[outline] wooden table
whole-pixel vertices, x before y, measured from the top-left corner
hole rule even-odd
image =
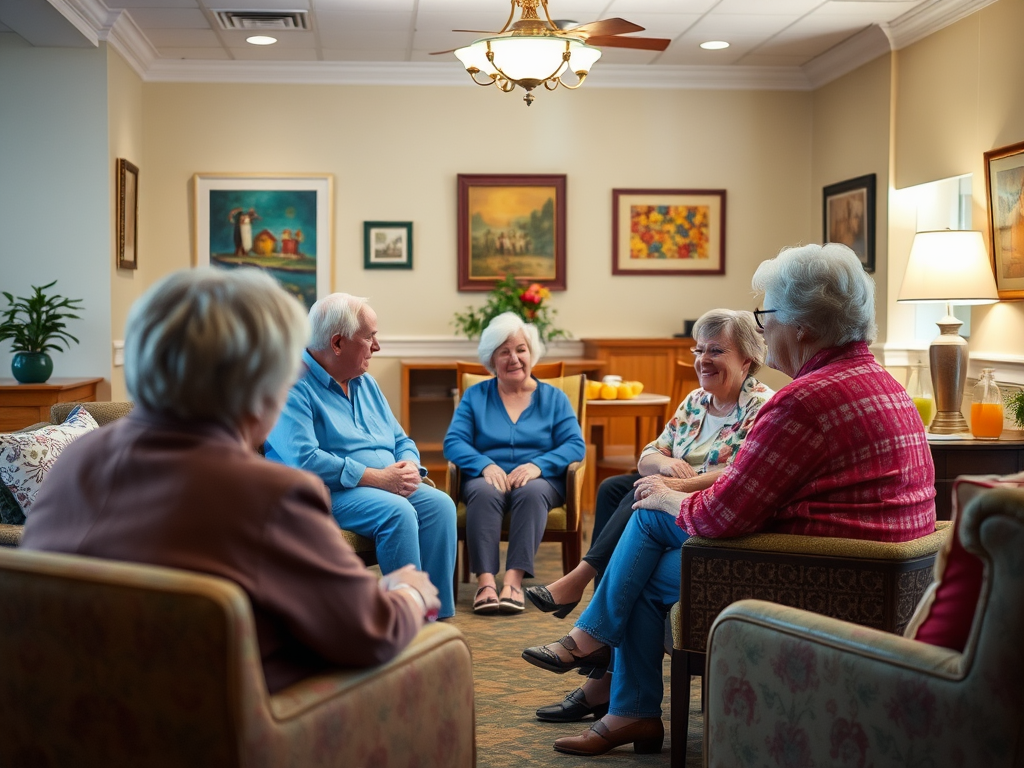
[[[1000,440],[953,439],[929,439],[929,446],[935,467],[936,515],[938,520],[949,520],[951,516],[953,483],[959,475],[983,475],[987,474],[1004,475],[1024,471],[1024,436],[1019,432],[1008,432]]]
[[[584,492],[583,507],[587,512],[593,509],[598,481],[606,476],[635,470],[635,462],[640,450],[660,434],[664,426],[667,410],[670,406],[670,396],[650,393],[642,393],[632,400],[588,400],[586,405],[585,438],[588,445],[588,469],[584,478]],[[614,457],[607,456],[606,439],[612,419],[632,419],[634,423],[631,430],[632,442],[628,454]],[[599,472],[602,463],[614,464],[612,468]]]
[[[51,406],[59,402],[94,402],[96,398],[96,387],[104,378],[66,378],[54,377],[41,384],[22,384],[11,378],[0,378],[0,432],[8,432],[18,430],[36,423],[49,420]]]

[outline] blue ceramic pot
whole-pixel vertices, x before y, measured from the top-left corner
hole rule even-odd
[[[12,375],[19,382],[25,384],[43,383],[49,379],[53,369],[53,361],[46,352],[19,352],[14,355],[12,362]]]

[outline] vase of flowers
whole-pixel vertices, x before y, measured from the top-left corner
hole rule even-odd
[[[14,297],[11,293],[3,292],[8,302],[8,308],[0,314],[0,341],[12,339],[12,349],[15,353],[12,363],[12,376],[21,383],[41,383],[46,381],[52,373],[53,364],[48,351],[59,351],[62,343],[65,349],[70,349],[70,342],[79,343],[78,339],[66,331],[66,319],[80,319],[76,312],[81,311],[81,299],[71,299],[55,294],[49,295],[45,292],[56,284],[56,280],[41,287],[33,286],[33,294],[29,297]]]
[[[538,283],[526,285],[519,282],[513,274],[508,274],[488,293],[486,303],[480,308],[470,307],[464,312],[456,312],[453,321],[457,332],[469,338],[477,338],[494,317],[505,312],[512,312],[520,316],[523,320],[536,326],[541,339],[546,342],[558,338],[569,338],[569,333],[553,326],[554,315],[558,312],[545,304],[551,297],[550,290]]]

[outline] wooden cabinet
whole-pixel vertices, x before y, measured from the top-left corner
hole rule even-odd
[[[680,370],[683,376],[683,395],[699,386],[690,350],[695,342],[690,338],[675,338],[587,339],[582,339],[586,358],[595,358],[604,362],[604,374],[620,375],[627,380],[635,380],[643,383],[645,392],[663,395],[672,395],[676,370]],[[604,427],[604,455],[632,453],[635,440],[636,426],[634,419],[608,419]],[[669,403],[666,416],[673,412],[678,402]],[[682,361],[685,365],[680,368],[676,361]]]
[[[93,402],[96,398],[96,389],[102,378],[79,379],[54,377],[41,384],[21,384],[12,378],[0,378],[0,432],[9,432],[21,429],[36,423],[49,420],[51,406],[59,402]]]
[[[454,412],[456,387],[456,358],[411,358],[401,360],[401,389],[400,422],[405,431],[417,443],[422,462],[437,483],[444,475],[446,464],[442,452],[443,440]],[[599,377],[604,364],[600,359],[565,358],[565,372],[569,375],[584,373],[590,378]],[[544,362],[554,362],[561,358],[544,358]]]
[[[1012,439],[988,440],[938,440],[928,441],[935,467],[936,515],[938,520],[949,520],[951,516],[953,482],[959,475],[983,475],[987,474],[1004,475],[1024,471],[1024,439]]]

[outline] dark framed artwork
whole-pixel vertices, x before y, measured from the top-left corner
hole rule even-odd
[[[139,168],[126,159],[120,158],[116,160],[117,183],[117,204],[116,208],[117,222],[116,228],[117,256],[117,266],[121,269],[137,269],[137,232],[138,210],[138,188]]]
[[[364,269],[412,269],[413,263],[412,222],[364,222]]]
[[[193,218],[195,229],[194,262],[197,266],[212,265],[224,268],[257,267],[269,273],[308,308],[318,299],[330,294],[333,280],[333,175],[327,174],[196,173],[193,178],[194,194]]]
[[[823,243],[843,243],[854,251],[869,274],[875,272],[876,194],[876,174],[870,174],[823,187]]]
[[[990,258],[996,281],[999,298],[1003,300],[1024,300],[1024,141],[984,153],[988,204],[988,219],[991,248]]]
[[[698,190],[670,189],[612,189],[612,275],[725,275],[726,191],[720,189]]]
[[[566,290],[566,175],[480,175],[458,174],[458,291],[488,291],[507,274],[513,274],[518,280],[540,283],[552,291]]]

